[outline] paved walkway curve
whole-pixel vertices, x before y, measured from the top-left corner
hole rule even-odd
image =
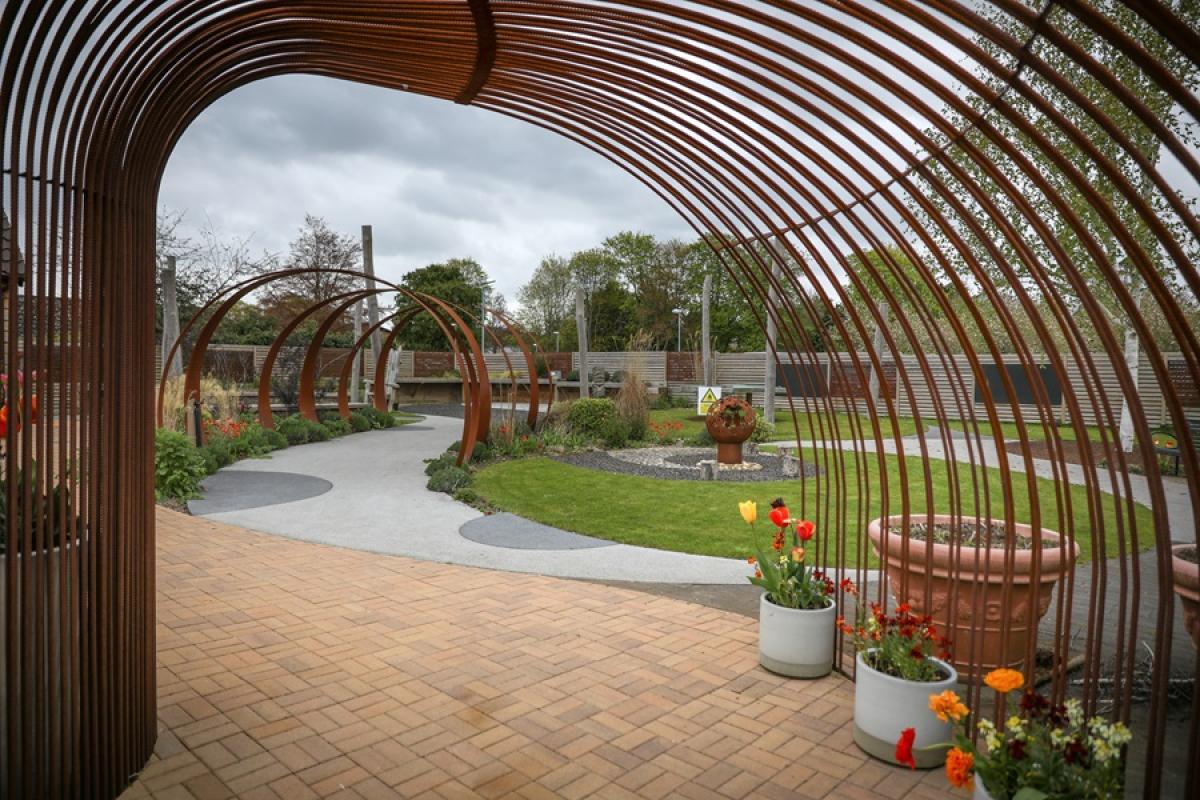
[[[268,458],[243,460],[217,473],[206,499],[191,506],[193,513],[238,526],[314,542],[433,561],[568,578],[682,584],[744,584],[751,568],[742,560],[679,553],[607,542],[560,531],[507,514],[488,517],[448,496],[425,490],[424,460],[442,453],[461,433],[461,420],[431,415],[420,423],[277,451]],[[279,483],[289,474],[311,488],[311,497],[298,490],[284,495]],[[247,507],[246,493],[261,485],[261,506]],[[333,487],[317,494],[323,480]]]

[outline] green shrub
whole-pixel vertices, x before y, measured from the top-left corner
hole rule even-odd
[[[350,422],[339,417],[339,418],[324,421],[322,424],[328,431],[332,437],[338,437],[347,435],[353,432]]]
[[[297,445],[306,443],[308,440],[308,430],[307,421],[297,415],[292,415],[283,418],[277,422],[277,429],[280,434],[284,436],[289,445]]]
[[[598,439],[601,435],[601,431],[607,421],[618,417],[617,406],[610,400],[601,398],[599,399],[581,399],[571,405],[567,414],[567,422],[569,429],[573,432]]]
[[[350,414],[349,419],[349,423],[354,432],[364,432],[369,430],[373,427],[369,418],[360,412],[356,411]]]
[[[265,445],[271,450],[278,450],[288,447],[288,441],[286,437],[278,431],[273,429],[263,429],[263,437]]]
[[[456,491],[470,486],[473,482],[473,478],[467,470],[460,467],[450,466],[433,473],[427,484],[427,488],[432,491],[452,494]]]
[[[236,459],[233,450],[231,440],[222,436],[211,436],[200,450],[206,462],[206,467],[210,473],[233,463]]]
[[[775,431],[775,427],[772,423],[768,422],[763,414],[756,415],[755,427],[750,437],[750,441],[760,443],[770,441]]]
[[[630,438],[631,428],[628,420],[620,417],[611,417],[602,423],[597,437],[608,449],[618,449],[626,446]]]
[[[685,441],[690,446],[697,446],[706,447],[715,445],[715,441],[705,427],[696,435]]]
[[[370,421],[372,428],[379,429],[391,428],[396,425],[396,421],[392,414],[388,412],[379,410],[369,405],[362,408],[360,413]]]
[[[571,369],[567,374],[564,380],[571,382],[578,381],[580,376],[579,369]]]
[[[331,432],[324,424],[307,420],[303,420],[305,427],[308,442],[322,442],[327,441],[332,437]]]
[[[155,483],[156,495],[160,498],[172,498],[180,500],[187,500],[199,496],[200,482],[207,473],[205,459],[192,442],[185,434],[158,428],[155,437]]]
[[[473,488],[465,487],[454,491],[452,496],[455,500],[468,505],[474,505],[479,502],[480,498],[479,494]]]
[[[448,451],[435,458],[427,462],[424,472],[426,476],[431,476],[437,472],[449,467],[456,467],[456,453]]]

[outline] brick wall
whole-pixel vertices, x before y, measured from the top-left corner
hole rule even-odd
[[[414,352],[413,357],[413,377],[437,377],[456,368],[453,353],[449,352]]]

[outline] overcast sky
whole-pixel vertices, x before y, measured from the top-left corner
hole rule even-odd
[[[195,230],[208,216],[223,235],[253,236],[252,249],[285,254],[307,212],[324,217],[335,230],[358,237],[361,224],[373,224],[376,273],[396,281],[409,270],[452,257],[471,256],[483,265],[510,302],[543,256],[593,247],[618,230],[637,229],[663,237],[695,238],[690,228],[650,190],[601,156],[551,133],[498,114],[410,94],[317,77],[287,75],[250,85],[218,101],[189,128],[172,156],[162,186],[160,205],[186,213],[185,223]]]

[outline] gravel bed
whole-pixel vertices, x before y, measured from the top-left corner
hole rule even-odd
[[[668,480],[701,480],[700,468],[683,466],[683,461],[689,458],[691,464],[707,459],[715,459],[715,448],[669,448],[675,452],[665,457],[671,464],[664,466],[654,466],[613,456],[604,451],[589,451],[559,456],[556,460],[576,466],[610,472]],[[746,456],[745,460],[761,465],[762,469],[755,471],[724,470],[719,473],[718,482],[758,482],[788,480],[782,475],[781,458],[777,455],[760,455]],[[816,465],[806,463],[801,467],[804,474],[811,477],[819,473]],[[622,454],[630,451],[616,451]]]

